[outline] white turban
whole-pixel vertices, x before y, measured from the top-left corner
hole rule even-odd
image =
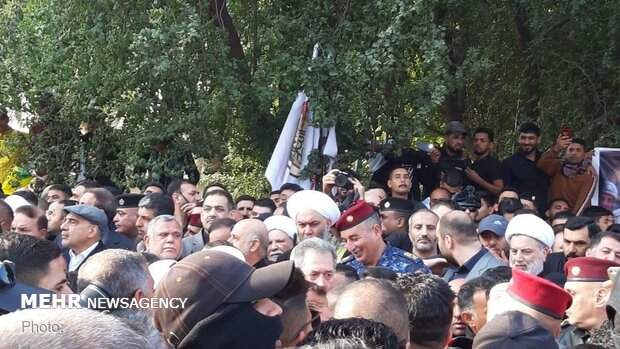
[[[340,210],[334,201],[327,195],[321,192],[312,190],[305,190],[294,193],[288,200],[286,204],[286,208],[289,215],[295,222],[297,214],[303,209],[310,209],[315,211],[327,219],[331,221],[332,225],[336,223],[340,216]]]
[[[522,214],[513,217],[508,224],[506,230],[506,239],[509,243],[513,235],[524,235],[539,241],[549,248],[552,248],[555,239],[555,235],[552,227],[540,218],[533,214]]]
[[[280,215],[274,215],[276,216],[271,216],[264,220],[264,224],[266,225],[268,231],[276,230],[280,230],[284,232],[293,240],[297,232],[297,227],[295,221],[291,218],[286,216]]]
[[[30,206],[31,204],[26,200],[22,197],[18,195],[11,195],[7,197],[4,200],[11,208],[14,213],[18,207],[25,206]]]

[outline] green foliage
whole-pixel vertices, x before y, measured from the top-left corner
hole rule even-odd
[[[496,151],[503,156],[513,151],[516,127],[524,121],[535,121],[543,128],[545,146],[552,142],[560,126],[570,123],[579,135],[595,145],[617,146],[620,142],[617,128],[620,123],[620,3],[612,1],[573,1],[569,2],[521,0],[502,2],[451,0],[406,1],[292,0],[263,1],[253,0],[141,1],[13,0],[4,2],[0,9],[0,103],[19,112],[35,114],[28,123],[43,130],[30,138],[30,166],[50,173],[54,180],[70,180],[78,169],[81,154],[87,160],[89,175],[106,174],[120,184],[138,185],[146,181],[146,170],[179,176],[183,169],[166,166],[164,159],[148,156],[163,142],[180,154],[190,153],[208,163],[224,159],[219,172],[207,174],[203,181],[221,180],[237,190],[257,195],[268,191],[262,174],[296,94],[302,86],[310,98],[316,126],[329,127],[336,122],[342,163],[363,163],[367,144],[382,144],[393,138],[395,146],[385,151],[398,151],[400,146],[437,138],[447,120],[463,120],[469,128],[485,125],[497,130]],[[94,133],[85,143],[77,129],[86,121]],[[323,53],[312,61],[311,55],[314,44],[320,43]]]

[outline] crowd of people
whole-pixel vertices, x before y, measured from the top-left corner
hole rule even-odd
[[[150,182],[137,193],[125,193],[87,179],[72,187],[62,183],[48,185],[40,195],[22,189],[0,200],[0,347],[223,348],[620,348],[620,285],[616,278],[620,265],[620,225],[614,222],[618,193],[604,207],[588,204],[598,180],[584,142],[563,132],[547,152],[538,151],[541,138],[538,126],[524,123],[519,130],[519,150],[501,163],[492,156],[494,131],[483,127],[474,130],[471,158],[463,150],[468,133],[459,121],[447,124],[443,146],[422,150],[406,149],[400,156],[387,158],[370,185],[363,185],[351,169],[330,170],[322,179],[322,190],[306,190],[289,182],[260,199],[245,194],[234,198],[223,184],[211,183],[201,191],[190,179],[175,178],[166,186]],[[24,295],[54,295],[63,299],[79,298],[79,307],[57,305],[49,310],[23,303]],[[134,306],[148,300],[165,300],[166,306]],[[118,306],[113,299],[132,300],[133,306]]]

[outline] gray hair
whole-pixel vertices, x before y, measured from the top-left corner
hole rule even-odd
[[[162,215],[157,216],[148,223],[147,230],[147,235],[152,236],[154,236],[155,232],[155,227],[157,223],[161,222],[165,222],[174,221],[182,227],[180,223],[176,217],[172,215],[164,214]]]
[[[372,213],[371,216],[361,223],[362,225],[363,223],[365,227],[369,229],[376,225],[381,225],[381,222],[380,217],[378,213]]]
[[[77,287],[80,292],[91,283],[95,282],[102,285],[110,294],[112,298],[132,297],[134,292],[139,289],[150,293],[153,291],[148,289],[147,262],[144,256],[137,252],[133,252],[120,249],[109,249],[98,253],[87,259],[83,266],[78,270]]]
[[[316,237],[312,237],[304,240],[295,247],[292,252],[290,259],[294,261],[295,266],[298,268],[303,268],[305,261],[305,256],[308,250],[312,250],[318,253],[327,253],[331,255],[334,262],[334,267],[336,264],[336,253],[334,248],[329,242],[322,239]]]
[[[83,308],[60,308],[51,310],[47,309],[28,309],[0,316],[0,335],[2,339],[2,347],[11,348],[63,348],[68,349],[93,348],[113,348],[144,349],[151,348],[145,337],[133,330],[123,321],[111,315]],[[45,324],[47,330],[36,330],[35,326],[41,326]]]

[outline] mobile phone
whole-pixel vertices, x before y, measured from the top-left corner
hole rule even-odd
[[[573,138],[573,129],[569,126],[563,126],[560,130],[560,136],[562,137],[566,137]]]
[[[434,147],[434,145],[430,143],[424,142],[418,142],[417,144],[417,148],[421,151],[426,152],[430,152]]]

